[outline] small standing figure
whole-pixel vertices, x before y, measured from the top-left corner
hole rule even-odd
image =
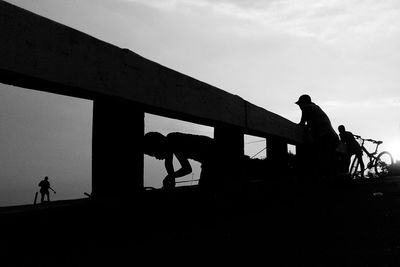
[[[40,181],[38,185],[40,187],[41,199],[41,203],[45,202],[44,201],[45,196],[47,196],[47,201],[50,202],[49,189],[53,191],[55,195],[56,191],[55,191],[51,188],[50,183],[48,180],[48,179],[47,175],[44,179],[45,180]]]

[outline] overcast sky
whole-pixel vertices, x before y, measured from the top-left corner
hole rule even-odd
[[[306,93],[328,113],[335,128],[342,123],[353,133],[384,141],[383,148],[389,150],[400,159],[400,52],[400,2],[396,0],[377,1],[373,0],[252,0],[231,1],[227,0],[37,0],[7,0],[9,2],[123,48],[127,48],[149,59],[241,97],[257,105],[295,122],[300,120],[301,112],[294,103],[301,94]],[[179,125],[175,128],[152,117],[147,129],[165,131],[187,129],[192,127]],[[208,134],[211,129],[193,126],[194,132]],[[64,110],[50,108],[48,112],[69,112]],[[90,114],[90,102],[82,109]]]

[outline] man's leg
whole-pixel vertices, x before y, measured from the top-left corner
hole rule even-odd
[[[360,166],[361,174],[361,178],[364,178],[364,173],[365,167],[362,156],[362,153],[359,153],[355,155],[358,159]]]

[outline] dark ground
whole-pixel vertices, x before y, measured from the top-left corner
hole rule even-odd
[[[171,264],[237,264],[273,266],[397,266],[400,262],[400,176],[391,176],[381,180],[367,180],[348,183],[334,183],[314,185],[300,183],[290,179],[284,182],[253,182],[247,189],[248,194],[226,201],[221,198],[209,205],[200,202],[197,187],[181,188],[174,193],[158,190],[146,191],[131,202],[135,205],[125,206],[113,202],[99,203],[89,199],[52,202],[41,205],[0,208],[2,233],[0,266],[97,266],[101,264],[106,266]]]

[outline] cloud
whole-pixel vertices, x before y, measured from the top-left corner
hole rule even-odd
[[[255,25],[262,26],[257,34],[262,34],[261,30],[269,30],[298,36],[315,38],[324,42],[342,42],[366,40],[371,40],[375,38],[388,36],[393,34],[400,33],[400,2],[393,0],[383,1],[361,0],[326,0],[322,1],[306,0],[295,0],[256,1],[210,0],[124,0],[138,2],[166,11],[189,12],[195,13],[199,8],[219,16],[225,16],[245,22],[251,22]]]
[[[372,110],[381,109],[385,109],[385,110],[393,108],[394,109],[399,109],[400,107],[400,98],[398,97],[384,97],[386,98],[376,99],[364,99],[352,101],[327,101],[322,103],[322,105],[327,107],[331,109],[341,110],[342,109],[367,109]]]

